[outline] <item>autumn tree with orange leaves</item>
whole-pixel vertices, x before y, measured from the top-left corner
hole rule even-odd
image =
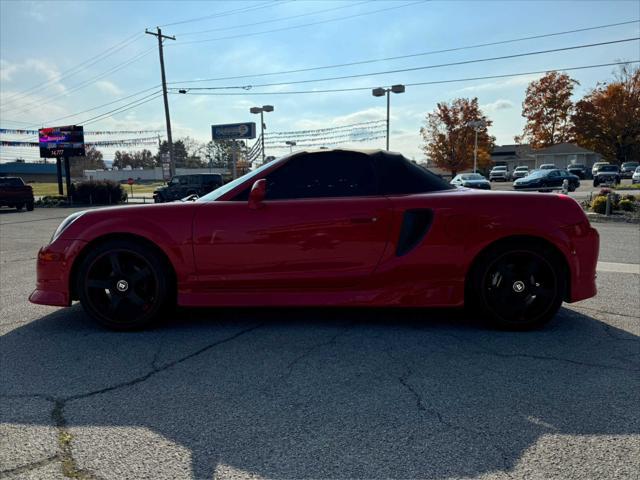
[[[422,148],[426,155],[438,168],[449,170],[454,177],[458,172],[469,169],[473,164],[475,129],[467,124],[472,121],[482,120],[486,125],[478,130],[478,165],[484,167],[490,165],[490,155],[496,138],[489,135],[487,129],[492,123],[480,110],[477,99],[457,98],[450,103],[444,102],[437,104],[437,108],[426,116],[425,126],[419,130],[425,142]]]
[[[522,116],[526,118],[526,123],[524,128],[523,135],[515,137],[516,143],[528,143],[534,148],[542,148],[560,143],[572,141],[572,128],[571,118],[573,111],[573,103],[571,99],[574,86],[580,84],[575,80],[571,79],[567,74],[555,72],[548,72],[540,79],[529,84],[522,106]]]
[[[613,82],[600,84],[593,89],[581,100],[577,102],[573,119],[573,132],[578,143],[583,146],[599,153],[607,160],[622,163],[626,161],[640,160],[640,68],[633,69],[623,65]]]

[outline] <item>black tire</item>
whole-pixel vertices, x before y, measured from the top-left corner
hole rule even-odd
[[[522,331],[541,327],[554,317],[562,304],[567,287],[567,279],[562,260],[557,252],[533,242],[521,241],[498,244],[484,252],[474,264],[467,280],[466,303],[476,315],[478,310],[492,326],[502,329]]]
[[[26,207],[27,211],[33,211],[34,209],[34,203],[33,201],[29,201],[28,203],[27,201]]]
[[[23,210],[24,206],[24,204],[19,204],[15,205],[15,210],[19,212],[19,211]]]
[[[154,195],[154,203],[164,203],[165,201],[163,196],[161,195]]]
[[[170,270],[163,257],[144,244],[126,240],[111,240],[98,245],[87,254],[78,270],[76,281],[76,290],[81,303],[86,312],[96,321],[107,328],[124,331],[141,329],[159,321],[162,315],[170,311],[175,303],[175,288]]]
[[[593,184],[594,188],[595,187],[599,186],[599,182],[598,181],[594,179]]]

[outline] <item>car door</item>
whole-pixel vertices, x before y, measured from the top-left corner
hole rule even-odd
[[[354,152],[332,152],[311,153],[295,157],[267,176],[267,193],[261,209],[250,209],[242,193],[236,201],[204,203],[197,211],[194,221],[194,250],[198,279],[201,285],[211,289],[294,289],[341,288],[353,286],[367,277],[375,270],[389,239],[392,212],[391,203],[385,196],[378,194],[374,168],[368,156]]]

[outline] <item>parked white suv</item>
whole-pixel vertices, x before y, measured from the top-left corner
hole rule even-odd
[[[640,166],[638,166],[632,176],[632,184],[640,184]]]
[[[509,177],[508,167],[505,164],[500,166],[496,166],[490,171],[489,178],[490,181],[508,181]]]

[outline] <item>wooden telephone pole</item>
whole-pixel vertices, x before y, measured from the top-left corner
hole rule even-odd
[[[169,150],[170,166],[171,177],[175,175],[175,164],[173,150],[171,127],[169,108],[165,72],[163,50],[163,39],[167,39],[176,40],[175,36],[171,36],[163,35],[160,28],[156,27],[158,32],[152,32],[145,29],[145,33],[156,36],[158,40],[159,56],[160,61],[162,85],[164,102],[167,136]]]

